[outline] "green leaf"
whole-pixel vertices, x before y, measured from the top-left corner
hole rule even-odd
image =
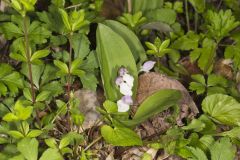
[[[29,41],[35,44],[42,44],[47,42],[47,38],[49,38],[51,34],[51,32],[44,27],[43,27],[41,23],[37,21],[33,21],[30,26],[28,31],[29,37]]]
[[[73,143],[74,141],[77,142],[82,142],[83,138],[84,137],[80,134],[75,132],[70,132],[62,138],[59,145],[59,149],[62,149]]]
[[[45,150],[39,160],[49,160],[49,157],[51,157],[51,160],[63,160],[63,158],[58,150],[58,149],[49,148],[48,150],[47,148],[46,152]]]
[[[50,139],[46,139],[44,140],[48,147],[49,146],[51,148],[57,148],[57,143],[55,139],[53,138],[48,138]]]
[[[101,133],[106,142],[107,142],[115,146],[127,146],[142,145],[142,142],[138,135],[135,132],[128,128],[119,128],[117,127],[113,128],[109,126],[105,125],[101,127]]]
[[[162,0],[132,0],[132,3],[133,13],[135,13],[139,11],[145,12],[149,10],[152,10],[158,8],[162,8],[163,6],[164,1]]]
[[[189,50],[198,48],[198,44],[200,39],[200,36],[191,31],[190,31],[185,35],[184,35],[176,40],[175,40],[171,46],[172,48],[182,50]]]
[[[141,61],[139,62],[143,62],[145,61],[147,57],[146,56],[145,51],[141,43],[138,38],[134,33],[124,25],[116,21],[111,20],[107,20],[103,22],[105,23],[104,24],[108,26],[115,32],[121,36],[126,42],[130,49],[134,57],[136,62]]]
[[[207,14],[205,19],[206,19],[207,28],[208,30],[208,34],[215,38],[218,43],[222,38],[223,38],[229,35],[229,32],[235,28],[240,25],[239,21],[236,21],[234,15],[233,17],[232,13],[230,9],[225,11],[221,10],[218,13],[211,10],[208,10]]]
[[[12,130],[8,132],[9,135],[14,138],[19,139],[24,137],[24,136],[21,132],[13,130]]]
[[[239,140],[240,140],[240,136],[239,135],[240,131],[240,127],[234,127],[234,128],[228,131],[223,132],[218,134],[218,135],[226,137],[226,136],[231,138],[235,138]]]
[[[3,120],[9,122],[13,121],[17,121],[18,119],[18,118],[15,114],[11,113],[7,113],[3,118]]]
[[[205,0],[189,0],[190,4],[191,3],[195,10],[196,11],[199,13],[203,13],[205,9]]]
[[[15,104],[14,109],[14,111],[19,120],[24,120],[28,119],[31,115],[33,110],[33,107],[31,106],[24,107],[21,101],[17,101]]]
[[[32,97],[31,92],[29,88],[24,88],[23,93],[24,96],[27,100],[32,101]]]
[[[227,87],[228,85],[228,80],[221,76],[221,75],[212,74],[208,76],[208,80],[207,85],[210,86],[217,86],[218,85],[223,87]]]
[[[67,12],[63,9],[60,8],[59,11],[61,15],[63,22],[68,31],[71,31],[71,26],[69,20],[69,18]]]
[[[192,156],[187,159],[189,160],[208,160],[207,156],[206,155],[201,149],[192,147],[187,147],[187,148],[192,154]]]
[[[117,113],[118,109],[118,108],[117,104],[111,101],[107,100],[103,103],[103,105],[104,109],[109,113]]]
[[[55,97],[63,93],[64,91],[62,85],[59,81],[53,81],[46,84],[47,85],[42,86],[40,91],[45,91],[43,90],[48,91],[49,91],[52,93],[49,95]]]
[[[39,93],[36,98],[36,102],[39,102],[44,101],[50,97],[48,96],[52,93],[49,91],[43,91]]]
[[[38,141],[34,138],[33,139],[27,138],[26,138],[22,139],[22,140],[18,142],[17,147],[17,148],[26,159],[27,160],[37,160],[38,156],[38,145],[39,145]]]
[[[187,130],[193,130],[194,132],[198,132],[203,130],[205,128],[205,124],[200,120],[196,119],[194,119],[186,126],[182,127],[182,129]]]
[[[36,130],[31,130],[27,135],[27,137],[32,138],[33,138],[37,137],[43,133],[43,131],[35,129]]]
[[[40,85],[40,79],[44,70],[44,67],[46,66],[42,65],[33,65],[32,63],[32,72],[33,82],[35,86],[39,89]],[[23,63],[21,69],[21,73],[23,74],[30,80],[28,67],[27,63]]]
[[[70,73],[74,72],[75,70],[79,68],[82,63],[82,60],[80,58],[76,58],[72,63],[70,70]]]
[[[58,60],[54,60],[54,65],[58,67],[62,73],[67,74],[68,74],[68,66],[64,63]]]
[[[240,44],[239,42],[235,45],[228,46],[225,48],[224,57],[227,59],[232,59],[234,63],[234,66],[239,69],[240,67]]]
[[[175,11],[171,9],[170,9],[160,8],[162,9],[158,9],[152,10],[146,13],[147,20],[148,18],[151,21],[158,21],[163,22],[169,24],[173,24],[176,20],[176,16],[177,16]]]
[[[236,152],[236,148],[234,147],[233,147],[232,143],[231,143],[229,138],[225,137],[223,138],[222,138],[218,141],[213,144],[210,148],[211,158],[211,160],[233,160],[235,157]]]
[[[90,89],[94,91],[96,91],[97,86],[98,82],[98,81],[95,75],[90,73],[91,74],[86,73],[88,74],[85,74],[79,78],[81,78],[82,85],[83,83],[83,88]]]
[[[0,27],[0,32],[2,32],[4,36],[7,40],[12,40],[10,39],[21,37],[23,34],[22,30],[16,25],[15,24],[11,22],[6,22],[8,23],[2,23]]]
[[[204,112],[213,118],[217,121],[228,125],[240,125],[240,104],[232,97],[227,95],[221,94],[215,94],[208,96],[203,100],[202,104],[202,108]]]
[[[10,91],[10,95],[16,95],[18,93],[18,89],[23,88],[23,82],[22,78],[18,72],[14,71],[14,69],[9,65],[4,63],[0,63],[1,72],[0,75],[0,96],[2,95],[6,96],[8,90]]]
[[[48,50],[39,50],[35,52],[31,57],[30,61],[33,62],[34,60],[48,56],[50,53],[50,51]]]
[[[122,123],[127,126],[133,126],[143,122],[154,115],[159,113],[167,109],[172,106],[177,104],[181,97],[181,93],[177,90],[166,89],[158,91],[147,98],[144,101],[139,107],[132,120],[124,121],[121,120]]]
[[[78,58],[82,60],[89,54],[90,50],[90,42],[88,38],[85,34],[75,34],[73,35],[71,40],[74,52],[74,58]]]
[[[106,96],[106,98],[112,101],[114,101],[119,99],[119,90],[115,85],[115,79],[117,76],[118,69],[122,66],[126,67],[129,71],[130,74],[133,75],[134,79],[135,79],[134,83],[133,92],[135,97],[137,86],[137,81],[138,73],[134,59],[132,53],[124,39],[107,26],[103,24],[99,24],[98,26],[97,33],[97,51],[98,59],[100,66],[102,78],[104,84],[104,88]],[[121,51],[119,48],[121,45]]]

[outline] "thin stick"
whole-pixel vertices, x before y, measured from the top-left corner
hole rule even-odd
[[[127,5],[128,3],[127,7],[128,5],[128,13],[132,13],[132,1],[131,0],[127,0]]]
[[[30,60],[31,58],[31,53],[30,48],[28,35],[27,22],[27,18],[28,17],[24,16],[24,30],[25,46],[25,51],[27,59],[27,63],[29,72],[29,77],[31,89],[31,95],[33,106],[35,103],[35,92],[33,80],[32,65]],[[36,109],[36,119],[39,126],[40,128],[41,126],[40,118],[39,114],[39,111],[40,110]]]
[[[102,136],[99,136],[99,137],[90,143],[84,150],[85,151],[86,151],[91,147],[97,142],[102,139]]]
[[[188,2],[189,1],[185,0],[185,10],[186,20],[188,32],[190,29],[190,24],[189,20],[188,7]]]

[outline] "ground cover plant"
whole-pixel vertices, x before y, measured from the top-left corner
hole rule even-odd
[[[183,159],[196,160],[231,160],[240,159],[239,151],[240,141],[240,2],[236,0],[81,0],[0,0],[0,160],[83,160],[102,159],[112,160],[116,159],[131,160],[179,160]]]

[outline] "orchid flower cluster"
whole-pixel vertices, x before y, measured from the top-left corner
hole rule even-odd
[[[117,77],[115,82],[118,87],[119,87],[120,91],[121,94],[123,95],[121,99],[117,101],[118,111],[119,112],[126,112],[130,109],[130,105],[134,104],[133,103],[133,101],[132,97],[133,93],[132,89],[134,84],[134,79],[132,75],[130,75],[127,69],[123,67],[121,67],[118,72],[118,77]],[[156,62],[152,61],[146,61],[141,67],[140,72],[149,72],[154,66]]]

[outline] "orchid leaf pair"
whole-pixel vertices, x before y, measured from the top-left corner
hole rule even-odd
[[[162,41],[161,40],[161,39],[157,37],[154,41],[154,43],[149,42],[145,42],[146,46],[148,47],[147,54],[152,55],[154,55],[158,57],[162,57],[166,55],[167,53],[169,57],[175,62],[179,61],[180,55],[177,50],[170,48],[170,39],[169,39]]]

